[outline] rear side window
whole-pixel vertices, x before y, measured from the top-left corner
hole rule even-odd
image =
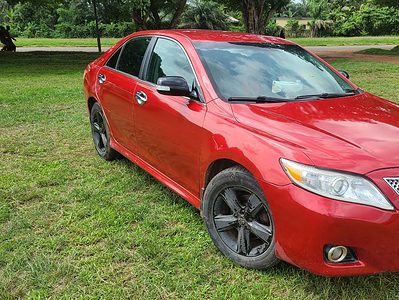
[[[181,47],[176,43],[170,40],[159,38],[154,48],[150,61],[146,80],[147,80],[153,83],[157,82],[158,78],[166,76],[180,76],[184,78],[187,82],[190,87],[194,81],[194,74],[189,61],[187,57]]]
[[[114,69],[116,68],[116,66],[121,50],[121,48],[119,48],[111,57],[108,61],[106,65],[107,66]]]
[[[151,37],[144,37],[142,38],[138,38],[130,40],[126,43],[123,49],[118,62],[117,69],[125,73],[138,77],[143,59],[147,48],[150,42]]]

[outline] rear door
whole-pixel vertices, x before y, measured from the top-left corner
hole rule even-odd
[[[142,70],[142,65],[146,52],[152,37],[146,37],[137,37],[129,40],[110,58],[105,66],[100,69],[98,76],[98,91],[101,102],[110,127],[112,136],[116,141],[132,151],[134,151],[135,142],[134,137],[134,116],[133,112],[134,106],[134,91]]]
[[[168,76],[183,76],[191,87],[196,84],[195,74],[188,57],[180,44],[173,40],[165,38],[157,38],[150,56],[144,80],[137,83],[135,91],[136,100],[135,104],[135,122],[137,145],[137,151],[142,159],[149,163],[155,168],[194,194],[198,193],[199,181],[199,160],[202,138],[204,134],[202,126],[206,111],[206,104],[200,100],[195,100],[180,96],[173,96],[163,95],[157,92],[155,83],[159,77]],[[139,101],[143,96],[146,100],[145,102]]]

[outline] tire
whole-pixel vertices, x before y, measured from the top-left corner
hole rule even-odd
[[[211,180],[206,188],[201,206],[203,219],[210,235],[216,247],[225,255],[241,266],[252,269],[264,269],[272,267],[280,261],[275,255],[274,225],[271,212],[262,191],[253,176],[246,170],[240,166],[235,166],[220,172]]]
[[[108,161],[112,161],[119,157],[119,153],[110,147],[110,138],[109,127],[100,105],[96,102],[91,109],[90,114],[90,121],[93,140],[96,150],[100,157]]]

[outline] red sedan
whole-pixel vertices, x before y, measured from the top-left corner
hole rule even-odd
[[[399,109],[398,105],[365,92],[350,82],[346,73],[338,71],[321,59],[295,44],[278,38],[230,32],[173,30],[137,32],[123,39],[87,67],[84,76],[84,88],[96,150],[103,159],[112,160],[121,154],[141,167],[199,209],[213,242],[220,251],[235,262],[247,268],[265,269],[282,260],[318,274],[340,276],[399,270]]]

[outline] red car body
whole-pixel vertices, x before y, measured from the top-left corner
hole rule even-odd
[[[203,191],[212,176],[219,171],[234,164],[242,165],[255,177],[267,199],[274,218],[276,247],[274,252],[278,258],[317,274],[332,276],[356,275],[399,270],[399,212],[399,195],[385,182],[383,178],[399,176],[399,106],[366,92],[354,96],[312,101],[258,104],[231,104],[220,100],[193,45],[194,41],[259,42],[288,44],[292,42],[276,38],[238,33],[169,30],[137,32],[123,39],[87,67],[84,77],[84,90],[89,109],[95,100],[100,103],[110,128],[111,147],[144,169],[196,207],[200,208]],[[203,94],[204,103],[189,100],[185,97],[160,95],[154,86],[141,80],[125,76],[104,66],[109,57],[126,41],[139,35],[166,37],[177,42],[185,49],[194,70]],[[389,211],[369,206],[328,199],[305,190],[293,184],[280,165],[280,157],[308,165],[360,174],[368,178],[378,187],[394,206],[395,210]],[[334,264],[327,262],[323,255],[323,247],[328,244],[349,246],[356,254],[357,260],[353,262]],[[148,97],[147,103],[141,107],[133,98],[138,89],[145,91]],[[97,79],[100,72],[110,79],[101,87]]]

